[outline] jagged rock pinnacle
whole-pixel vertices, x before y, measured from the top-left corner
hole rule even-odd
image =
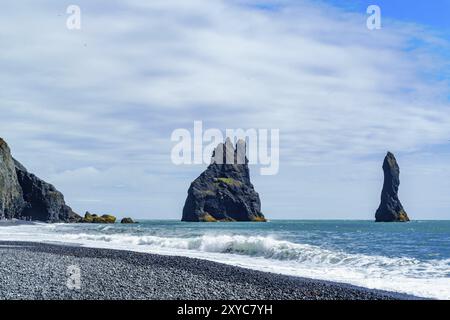
[[[226,139],[225,143],[220,143],[215,149],[212,156],[211,163],[208,167],[191,185],[188,191],[188,196],[184,205],[182,221],[189,221],[193,222],[204,221],[267,221],[261,211],[261,206],[259,197],[250,181],[250,174],[248,165],[248,161],[245,155],[246,143],[242,140],[238,141],[235,148],[230,139]]]
[[[400,183],[399,174],[400,176],[400,169],[395,157],[391,152],[388,152],[384,160],[383,166],[384,176],[384,181],[380,205],[376,213],[376,222],[406,222],[410,220],[402,205],[398,197],[398,191]]]

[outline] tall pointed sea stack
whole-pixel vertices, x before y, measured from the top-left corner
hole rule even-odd
[[[261,211],[261,206],[259,197],[250,181],[250,174],[248,164],[248,160],[245,155],[246,143],[241,140],[237,142],[236,149],[230,139],[227,139],[225,143],[219,144],[213,152],[211,164],[208,167],[191,185],[188,191],[188,196],[184,205],[182,221],[199,222],[228,221],[267,221]]]
[[[4,140],[0,138],[0,219],[21,219],[48,222],[78,222],[81,218],[70,207],[66,205],[63,195],[52,185],[40,179],[33,174],[28,172],[27,169],[12,157],[9,147]]]
[[[384,178],[384,183],[381,198],[381,203],[376,213],[376,222],[405,222],[410,221],[408,216],[403,207],[398,197],[398,191],[400,183],[399,177],[400,173],[399,166],[394,155],[390,152],[388,152],[383,164]]]

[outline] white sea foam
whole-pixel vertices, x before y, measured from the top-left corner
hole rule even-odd
[[[382,256],[359,254],[331,250],[311,245],[279,240],[269,236],[252,236],[221,234],[205,234],[198,236],[183,236],[175,237],[148,235],[139,235],[128,233],[94,234],[86,232],[55,232],[59,225],[20,225],[16,226],[0,227],[0,240],[38,241],[74,243],[93,247],[112,248],[171,255],[179,255],[206,259],[253,269],[319,279],[344,282],[365,287],[407,293],[419,296],[443,299],[450,299],[450,260],[440,260],[420,261],[416,259],[404,257],[391,258]],[[108,227],[101,231],[112,231]]]

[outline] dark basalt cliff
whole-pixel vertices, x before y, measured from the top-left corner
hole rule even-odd
[[[33,174],[28,172],[25,167],[21,165],[18,161],[14,160],[17,175],[19,183],[22,189],[24,199],[26,204],[20,216],[29,220],[33,220],[49,222],[76,222],[80,220],[80,218],[70,207],[66,205],[63,194],[57,190],[54,186],[40,179]]]
[[[52,185],[40,179],[33,174],[28,172],[27,169],[12,157],[10,150],[5,141],[0,138],[0,218],[11,218],[48,222],[78,222],[81,218],[65,203],[63,195]]]
[[[208,167],[191,185],[188,191],[188,196],[184,205],[182,221],[197,222],[232,221],[267,221],[261,211],[261,205],[259,197],[250,181],[250,174],[248,165],[248,161],[245,155],[245,150],[246,146],[244,141],[239,141],[235,147],[228,138],[224,144],[222,143],[217,146],[213,153],[211,163]]]
[[[410,221],[408,216],[403,207],[398,197],[398,191],[400,183],[399,174],[400,176],[400,169],[395,157],[392,153],[388,152],[383,164],[384,178],[384,183],[381,198],[381,203],[376,213],[376,222],[405,222]]]
[[[22,213],[25,203],[21,187],[19,183],[15,168],[15,165],[8,146],[4,140],[0,138],[0,219],[10,219],[18,216]]]

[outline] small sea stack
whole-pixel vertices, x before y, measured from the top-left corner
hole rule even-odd
[[[244,140],[239,140],[235,147],[229,138],[224,143],[220,143],[213,152],[211,163],[205,171],[196,179],[191,184],[183,211],[182,221],[195,222],[240,221],[266,222],[265,216],[261,213],[261,205],[259,196],[250,180],[250,174],[246,152],[246,144]]]
[[[88,211],[87,213],[86,211],[84,218],[79,222],[84,223],[89,223],[108,224],[114,224],[116,221],[116,217],[111,215],[102,215],[100,216],[96,214],[93,214]]]
[[[128,217],[124,217],[126,218],[121,219],[121,222],[119,223],[124,224],[134,224],[138,222],[135,222],[132,218]]]
[[[384,176],[384,182],[381,197],[381,202],[376,214],[376,222],[408,222],[410,220],[401,203],[398,197],[398,193],[400,182],[399,176],[400,174],[400,169],[395,157],[391,152],[388,152],[384,160],[383,166]]]

